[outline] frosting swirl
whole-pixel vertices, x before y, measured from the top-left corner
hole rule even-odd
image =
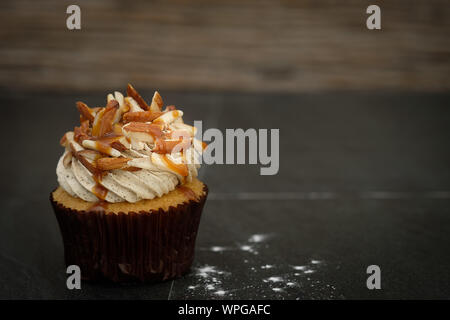
[[[154,94],[152,102],[149,106],[132,86],[128,85],[126,98],[119,91],[108,95],[106,108],[90,108],[82,102],[77,102],[77,107],[80,112],[80,126],[64,134],[60,144],[66,148],[59,160],[56,169],[59,184],[68,194],[90,202],[104,201],[112,203],[125,201],[132,203],[144,199],[150,199],[163,196],[181,184],[191,181],[196,177],[200,166],[199,161],[205,145],[195,138],[196,128],[185,124],[182,118],[183,112],[170,105],[163,110],[163,102],[158,92]]]

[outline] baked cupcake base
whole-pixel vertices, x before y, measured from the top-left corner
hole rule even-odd
[[[50,198],[63,238],[66,265],[79,265],[83,280],[106,280],[115,282],[132,281],[152,282],[166,280],[178,277],[188,272],[194,258],[195,241],[202,211],[208,192],[207,186],[197,179],[193,181],[175,189],[162,197],[150,200],[143,200],[136,203],[120,203],[108,204],[105,211],[89,211],[93,204],[71,196],[60,187],[51,193]]]

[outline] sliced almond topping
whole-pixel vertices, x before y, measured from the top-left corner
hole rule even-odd
[[[81,144],[82,142],[83,141],[90,138],[89,131],[89,122],[90,121],[86,120],[84,121],[83,121],[80,127],[75,127],[74,130],[74,137],[73,139],[77,142]]]
[[[124,123],[133,122],[150,122],[159,117],[164,113],[162,112],[140,111],[142,112],[128,112],[123,115],[123,121]]]
[[[142,168],[135,167],[131,166],[128,166],[121,168],[123,170],[133,172],[142,170]]]
[[[115,157],[120,157],[121,153],[107,144],[100,141],[87,140],[83,140],[82,144],[83,146],[84,147],[89,149],[98,151],[104,154],[109,155]]]
[[[81,117],[81,121],[88,120],[91,124],[94,120],[94,111],[88,107],[85,103],[78,101],[76,104],[77,108],[80,113]]]
[[[93,123],[92,134],[95,137],[101,137],[107,133],[112,131],[114,118],[119,105],[116,100],[110,100],[108,104],[104,109],[97,113]]]
[[[63,159],[63,164],[66,169],[69,168],[70,165],[72,160],[72,152],[67,152]]]
[[[123,107],[124,105],[124,97],[121,92],[115,91],[114,94],[115,100],[117,100],[119,104],[120,107]]]
[[[62,137],[60,140],[60,145],[63,146],[67,146],[67,131]]]
[[[123,135],[122,125],[117,123],[116,122],[113,126],[113,133],[117,135]]]
[[[150,108],[143,98],[141,97],[134,87],[130,84],[128,84],[127,89],[127,95],[133,98],[139,105],[143,110],[150,110]]]
[[[126,135],[131,138],[140,141],[149,142],[153,142],[157,138],[161,137],[163,134],[161,128],[157,125],[139,122],[131,122],[123,126],[123,130]]]
[[[178,118],[183,116],[183,112],[179,110],[174,110],[166,112],[165,113],[153,121],[153,123],[158,124],[163,124],[167,125],[172,123],[172,122]]]
[[[150,106],[150,111],[155,112],[159,112],[161,111],[163,106],[163,102],[162,98],[158,92],[159,91],[155,91],[154,95],[152,99],[152,102]]]
[[[93,161],[101,157],[102,157],[101,153],[97,151],[93,150],[86,149],[78,151],[78,153],[87,159]]]
[[[111,101],[111,100],[115,100],[115,98],[113,94],[108,94],[107,97],[107,103]]]
[[[97,168],[104,171],[116,169],[120,169],[126,167],[129,160],[132,160],[129,158],[101,158],[97,160],[96,159],[96,164]]]
[[[138,112],[145,111],[145,110],[141,108],[137,102],[131,97],[126,97],[125,99],[124,97],[124,102],[128,111],[134,112]]]
[[[180,139],[165,140],[161,139],[157,139],[155,143],[155,148],[151,151],[161,154],[163,154],[175,152],[181,152],[182,150],[186,150],[191,144],[191,143],[190,139],[185,140],[187,139],[180,138]]]
[[[73,157],[75,157],[90,173],[94,175],[97,175],[101,172],[96,168],[95,164],[91,163],[86,157],[81,154],[81,152],[77,152],[75,147],[71,142],[70,144],[70,148],[72,152]]]

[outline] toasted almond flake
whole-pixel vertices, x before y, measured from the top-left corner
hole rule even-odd
[[[114,149],[118,150],[119,151],[125,151],[129,149],[129,148],[120,141],[114,141],[110,143],[110,146]],[[128,144],[130,143],[126,142],[128,146],[130,145]]]
[[[73,145],[75,144],[71,143],[69,145],[72,152],[73,157],[75,157],[90,173],[94,175],[97,175],[101,172],[96,168],[95,164],[91,163],[88,159],[79,152],[75,151],[78,149]]]
[[[67,131],[62,137],[60,140],[60,144],[61,146],[65,146],[66,148],[67,144],[67,140],[68,142],[67,135]]]
[[[168,125],[178,118],[183,116],[183,112],[179,110],[173,110],[165,113],[153,121],[154,124],[161,124]]]
[[[115,100],[115,98],[113,94],[108,94],[107,97],[107,103],[113,100]]]
[[[124,97],[121,92],[115,91],[114,94],[115,100],[117,100],[119,104],[120,107],[123,107],[124,105]]]
[[[81,121],[88,120],[91,124],[94,120],[94,111],[88,107],[85,103],[78,101],[76,104],[77,108],[80,113],[81,117]]]
[[[128,110],[132,112],[136,112],[145,111],[145,110],[141,108],[137,102],[131,97],[125,97],[124,99],[126,107],[127,105]]]
[[[150,106],[150,111],[155,112],[160,112],[162,109],[163,105],[163,101],[158,91],[155,91],[154,96],[153,94],[152,102]]]
[[[113,126],[113,133],[117,135],[123,135],[122,125],[118,123],[115,123]]]
[[[93,161],[101,157],[102,156],[100,152],[93,150],[86,149],[78,151],[79,154],[83,156],[87,159]]]
[[[70,165],[72,160],[72,152],[67,152],[63,159],[63,164],[66,169],[69,168]]]
[[[153,142],[157,138],[161,137],[163,134],[161,128],[157,125],[147,123],[137,122],[131,122],[123,126],[123,130],[126,136],[132,139],[139,141],[148,142]]]
[[[162,112],[141,111],[139,112],[128,112],[123,115],[123,121],[124,123],[133,122],[150,122],[159,117],[164,113]]]
[[[124,98],[122,94],[120,92],[116,91],[114,94],[114,99],[119,103],[119,107],[116,112],[114,117],[113,124],[115,124],[121,121],[123,114],[129,110],[129,106],[124,103]]]
[[[143,98],[141,97],[134,87],[130,84],[128,84],[127,87],[127,94],[128,96],[133,98],[143,110],[149,110],[150,108]]]
[[[82,143],[83,147],[101,152],[101,153],[109,155],[115,157],[120,157],[121,153],[117,150],[113,148],[106,144],[99,141],[88,140],[84,140]]]
[[[116,100],[111,100],[106,107],[97,114],[94,120],[92,131],[92,135],[95,137],[100,137],[112,131],[114,117],[116,113],[117,109],[119,105]]]
[[[98,169],[106,171],[107,170],[120,169],[126,167],[129,160],[132,160],[129,158],[101,158],[97,160],[96,161],[96,165]]]
[[[80,127],[75,127],[74,130],[74,140],[79,143],[82,143],[82,141],[90,138],[89,131],[89,120],[86,120],[82,122]]]
[[[168,140],[158,139],[156,140],[154,149],[151,151],[161,154],[163,154],[175,152],[180,152],[183,150],[185,150],[190,147],[191,143],[190,138],[184,139],[185,138],[182,138],[178,139],[174,139]]]

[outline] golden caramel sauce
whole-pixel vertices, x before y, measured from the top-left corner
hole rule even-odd
[[[96,141],[95,144],[98,151],[100,152],[108,155],[112,153],[111,152],[112,148],[106,144],[100,141]]]
[[[100,184],[101,183],[96,182],[95,186],[91,190],[94,195],[101,200],[105,200],[106,197],[108,192],[108,189],[107,189]]]
[[[155,149],[152,151],[161,154],[172,153],[173,149],[178,146],[178,152],[182,152],[182,151],[190,146],[190,140],[186,141],[181,137],[180,136],[179,140],[171,140],[157,139],[155,142]]]
[[[95,182],[95,184],[91,191],[93,191],[91,192],[101,200],[99,201],[104,201],[106,198],[108,191],[102,184],[101,186],[101,181],[103,177],[106,173],[100,171],[95,174],[93,174],[93,178]]]
[[[188,169],[187,165],[183,163],[179,164],[174,162],[168,158],[167,154],[163,154],[161,157],[170,170],[171,170],[179,174],[184,177],[188,176]]]

